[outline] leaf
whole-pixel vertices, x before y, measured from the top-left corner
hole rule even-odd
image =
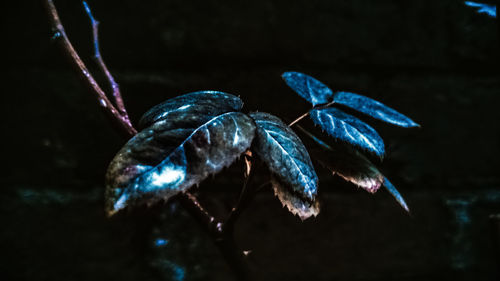
[[[161,200],[166,200],[200,182],[210,175],[218,172],[229,165],[249,147],[253,139],[255,130],[254,122],[247,115],[237,112],[229,112],[214,117],[209,114],[190,123],[184,120],[185,127],[172,127],[178,120],[161,119],[140,132],[134,137],[120,150],[111,163],[107,173],[106,208],[109,216],[126,207],[145,203],[153,204]],[[212,117],[203,122],[207,117]]]
[[[282,74],[282,77],[288,86],[309,102],[314,106],[327,103],[331,101],[333,94],[333,92],[325,85],[311,76],[298,72],[286,72]]]
[[[298,216],[303,221],[308,218],[312,216],[318,216],[320,209],[318,201],[311,203],[306,200],[304,200],[299,196],[292,193],[286,188],[275,178],[271,176],[271,183],[275,194],[278,198],[284,207],[286,206],[291,213]]]
[[[240,98],[233,95],[217,91],[200,91],[186,94],[170,99],[153,107],[143,115],[139,122],[139,129],[145,128],[160,120],[169,119],[171,127],[183,126],[178,122],[190,123],[197,121],[193,119],[203,118],[208,115],[213,116],[227,112],[240,111],[243,105],[243,103]]]
[[[319,162],[323,166],[334,174],[337,174],[344,179],[362,188],[371,193],[375,193],[380,187],[384,180],[383,176],[379,170],[363,155],[356,150],[348,146],[339,143],[332,145],[328,145],[298,125],[299,129],[313,139],[321,148],[310,149],[313,159]]]
[[[278,178],[295,192],[310,200],[314,200],[317,193],[318,179],[308,153],[302,142],[296,134],[284,123],[278,118],[268,113],[256,112],[250,114],[257,126],[255,144],[252,148],[260,158]]]
[[[342,111],[336,108],[324,108],[322,109],[312,109],[310,112],[310,116],[314,123],[320,126],[331,136],[335,138],[367,150],[377,155],[382,158],[385,152],[384,144],[382,139],[376,131],[371,127],[357,118]]]
[[[470,1],[465,1],[465,5],[472,7],[478,8],[477,11],[477,13],[484,13],[490,16],[491,17],[496,17],[496,6],[494,5],[490,5],[483,3],[476,2]]]
[[[402,207],[408,212],[410,212],[409,209],[409,208],[406,203],[402,196],[395,187],[388,179],[384,177],[384,181],[383,185]]]
[[[408,128],[411,127],[419,127],[420,125],[416,123],[412,120],[404,115],[389,107],[377,101],[367,97],[353,93],[347,92],[337,92],[334,96],[334,102],[346,106],[363,113],[368,115],[376,119],[395,125]]]

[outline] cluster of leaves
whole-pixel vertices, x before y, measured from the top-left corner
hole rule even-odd
[[[211,174],[215,174],[231,164],[244,153],[249,150],[265,163],[272,175],[271,182],[276,195],[287,208],[302,219],[318,214],[319,206],[316,200],[318,189],[318,178],[306,148],[300,139],[290,127],[277,117],[267,113],[257,112],[246,114],[242,112],[243,102],[237,96],[217,91],[201,91],[183,95],[166,101],[154,107],[144,114],[139,123],[140,132],[126,143],[111,162],[106,177],[106,211],[111,215],[125,208],[143,204],[153,204],[158,201],[165,200],[198,184]],[[383,121],[403,127],[414,127],[419,126],[409,118],[374,100],[354,93],[340,92],[335,93],[322,83],[307,75],[296,72],[285,72],[282,77],[292,89],[313,105],[309,115],[315,124],[321,127],[327,134],[340,141],[341,146],[334,147],[323,142],[308,132],[303,130],[320,145],[317,160],[335,174],[373,193],[383,184],[407,211],[407,205],[395,188],[362,153],[356,149],[361,149],[382,158],[385,152],[384,143],[376,131],[364,122],[334,106],[338,104],[358,111]]]

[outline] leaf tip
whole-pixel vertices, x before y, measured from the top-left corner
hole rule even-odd
[[[113,216],[120,211],[124,209],[127,205],[128,196],[124,191],[120,196],[116,197],[111,197],[107,198],[105,212],[106,212],[106,216],[109,218]]]
[[[384,182],[383,184],[386,189],[396,200],[399,204],[406,212],[410,214],[410,210],[407,204],[402,196],[392,183],[385,177],[384,178]]]

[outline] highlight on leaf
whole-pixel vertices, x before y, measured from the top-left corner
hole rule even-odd
[[[318,186],[318,178],[316,174],[307,150],[298,136],[292,131],[293,130],[277,117],[267,113],[259,112],[249,114],[256,124],[256,139],[252,149],[276,176],[296,193],[309,200],[313,200],[317,194]]]
[[[230,94],[218,91],[199,91],[186,94],[169,99],[153,107],[142,116],[139,122],[139,130],[149,126],[154,123],[163,119],[168,119],[171,121],[190,122],[191,119],[208,116],[208,115],[213,116],[227,112],[236,111],[240,111],[243,106],[243,102],[240,98]],[[175,123],[170,124],[175,125]]]
[[[409,208],[407,205],[407,204],[402,196],[396,188],[388,179],[384,177],[384,181],[383,185],[386,189],[396,200],[407,212],[410,212]]]
[[[299,195],[295,195],[280,183],[278,179],[271,175],[271,182],[274,192],[275,196],[277,196],[283,206],[287,208],[292,214],[296,215],[303,221],[313,216],[317,216],[320,211],[319,201],[310,202],[301,198]]]
[[[376,119],[398,126],[407,128],[414,127],[419,127],[419,125],[412,120],[406,116],[387,106],[377,101],[367,97],[358,94],[347,92],[336,92],[333,101],[338,104],[341,104],[370,116]]]
[[[282,74],[282,77],[288,86],[309,102],[314,106],[321,104],[325,104],[331,101],[333,94],[332,90],[325,85],[321,82],[314,78],[308,75],[298,72],[286,72]]]
[[[134,206],[138,204],[153,204],[161,200],[166,200],[200,182],[205,179],[208,175],[217,173],[237,159],[242,153],[248,149],[254,137],[255,127],[253,120],[243,113],[237,112],[225,112],[229,106],[212,107],[212,105],[199,108],[205,108],[206,112],[201,112],[197,108],[197,101],[193,99],[192,108],[198,115],[194,118],[183,119],[185,112],[172,119],[159,119],[130,139],[117,154],[109,166],[106,177],[106,210],[109,216],[128,206]]]
[[[328,107],[329,108],[313,109],[310,112],[310,116],[314,123],[319,126],[334,138],[345,142],[373,153],[383,159],[385,152],[384,142],[377,132],[371,127],[357,118],[342,111],[336,108]]]

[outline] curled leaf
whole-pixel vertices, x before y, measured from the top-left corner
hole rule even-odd
[[[272,177],[271,182],[275,194],[276,195],[284,207],[285,205],[289,211],[293,214],[298,216],[302,221],[312,216],[318,216],[320,209],[318,201],[311,202],[304,200],[299,196],[295,195],[291,192],[279,182],[276,178]]]
[[[281,181],[290,187],[293,191],[310,200],[314,200],[317,193],[318,179],[308,153],[302,142],[296,134],[284,123],[278,118],[268,113],[256,112],[250,114],[256,124],[256,136],[255,145],[253,149],[260,158]]]
[[[297,126],[300,130],[306,134],[316,142],[320,148],[310,149],[313,159],[317,161],[323,166],[334,174],[337,174],[344,179],[362,188],[371,193],[375,193],[380,187],[384,180],[384,178],[380,171],[363,155],[351,147],[339,143],[332,145],[327,144],[306,130],[299,126]]]
[[[314,106],[327,103],[331,101],[333,94],[333,92],[325,85],[311,76],[298,72],[286,72],[282,74],[282,77],[288,86],[309,102]]]
[[[382,158],[385,152],[384,143],[382,139],[376,131],[371,127],[357,118],[342,111],[336,108],[329,108],[315,109],[310,110],[310,116],[314,123],[320,126],[331,136],[335,138],[367,150]]]
[[[240,98],[233,95],[217,91],[199,91],[182,95],[168,100],[153,107],[143,115],[139,122],[139,129],[145,128],[160,120],[166,119],[170,120],[169,124],[174,127],[183,125],[178,122],[191,123],[197,123],[192,119],[204,118],[207,116],[213,116],[227,112],[240,111],[243,105],[243,103]]]
[[[384,177],[384,182],[383,184],[386,189],[396,200],[407,212],[410,212],[408,207],[404,199],[397,189],[395,187],[388,179]]]
[[[406,116],[387,106],[377,101],[367,97],[353,93],[347,92],[337,92],[334,96],[334,102],[340,104],[344,105],[358,111],[368,115],[376,119],[395,125],[408,128],[411,127],[419,127],[419,125],[412,120]]]
[[[207,112],[199,112],[199,117],[182,120],[172,119],[159,119],[130,139],[114,158],[108,169],[106,177],[106,210],[109,216],[126,207],[144,203],[151,204],[161,200],[166,200],[200,182],[205,179],[208,175],[217,173],[223,168],[229,165],[249,147],[254,137],[255,126],[253,120],[243,113],[235,112],[224,113],[227,107],[223,106],[218,110],[207,106]]]

